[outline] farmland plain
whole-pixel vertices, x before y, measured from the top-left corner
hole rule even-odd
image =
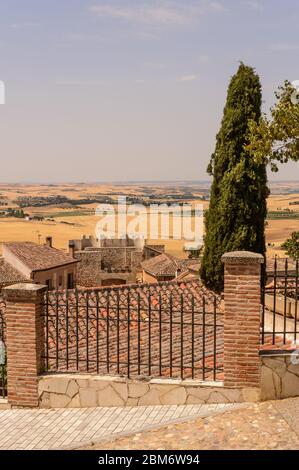
[[[3,214],[0,218],[0,242],[11,241],[33,241],[43,243],[46,236],[51,235],[54,241],[54,246],[63,249],[67,249],[69,239],[78,238],[84,234],[89,235],[94,235],[99,218],[96,214],[96,209],[102,200],[112,204],[117,213],[117,201],[120,196],[126,196],[130,203],[146,204],[146,210],[149,211],[149,204],[176,204],[189,203],[194,210],[196,204],[201,204],[204,210],[208,209],[209,187],[209,182],[157,182],[151,183],[105,184],[58,184],[40,185],[0,184],[0,210]],[[268,200],[268,217],[266,230],[267,246],[268,255],[277,254],[282,257],[284,253],[279,246],[294,231],[299,231],[299,182],[278,182],[270,184],[271,194]],[[158,239],[151,240],[148,232],[145,238],[154,243],[164,243],[168,252],[180,256],[184,256],[184,240],[161,240],[161,224],[159,219]],[[8,207],[17,210],[21,209],[30,217],[24,218],[10,217],[7,213]],[[177,222],[176,217],[170,213],[170,234],[172,228]],[[146,218],[148,231],[150,226],[148,214]]]

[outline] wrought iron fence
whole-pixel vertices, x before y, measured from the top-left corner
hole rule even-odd
[[[295,342],[299,339],[299,262],[288,259],[281,259],[276,257],[274,260],[268,260],[262,283],[262,307],[261,330],[261,343],[275,346],[279,346],[282,348]]]
[[[6,359],[6,353],[5,349],[6,335],[5,311],[5,303],[1,296],[0,298],[0,397],[5,398],[7,394],[7,382]]]
[[[204,294],[195,292],[165,283],[163,286],[132,288],[126,287],[101,290],[80,290],[48,292],[45,298],[44,312],[45,322],[45,366],[48,371],[94,372],[100,374],[115,374],[131,377],[143,376],[152,377],[168,377],[223,380],[223,315],[220,307],[221,299],[208,291]]]

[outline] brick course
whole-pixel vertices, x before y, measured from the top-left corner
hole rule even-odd
[[[38,406],[38,382],[37,378],[44,368],[44,364],[42,359],[44,344],[44,333],[42,317],[42,300],[46,287],[30,284],[20,284],[14,286],[8,287],[3,290],[6,301],[6,310],[5,314],[6,320],[7,368],[7,381],[9,403],[13,406],[30,407],[34,407]]]
[[[225,313],[224,318],[224,369],[225,385],[232,387],[260,387],[260,361],[259,357],[260,327],[261,274],[261,265],[264,261],[263,255],[247,252],[235,252],[225,254],[222,258],[225,267],[224,284]]]

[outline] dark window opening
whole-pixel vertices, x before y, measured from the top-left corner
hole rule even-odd
[[[69,289],[73,289],[74,285],[73,277],[73,273],[68,273],[67,278],[67,288]]]

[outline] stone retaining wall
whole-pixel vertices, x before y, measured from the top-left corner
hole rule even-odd
[[[261,399],[264,400],[280,399],[299,396],[299,364],[294,364],[294,359],[298,360],[299,358],[289,353],[282,353],[280,354],[269,354],[261,356],[262,367],[261,370]]]
[[[187,380],[183,381],[179,380],[154,379],[146,381],[129,380],[121,377],[99,376],[88,374],[47,374],[39,377],[38,391],[39,395],[39,407],[44,408],[73,408],[103,406],[107,407],[126,406],[161,405],[181,405],[185,404],[218,403],[254,402],[260,399],[259,389],[249,388],[240,389],[224,387],[222,383],[216,382],[203,382]]]
[[[0,398],[0,410],[4,410],[11,409],[11,405],[9,404],[7,399]]]

